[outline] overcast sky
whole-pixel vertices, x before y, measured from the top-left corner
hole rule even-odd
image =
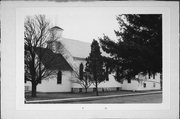
[[[51,21],[56,25],[64,29],[63,33],[63,37],[72,39],[77,40],[88,42],[92,42],[93,39],[98,39],[98,37],[102,37],[103,35],[103,33],[109,36],[110,38],[115,39],[116,39],[116,37],[114,33],[114,29],[118,29],[118,24],[116,18],[117,15],[121,13],[117,12],[122,8],[114,7],[63,7],[61,8],[57,8],[58,12],[52,15],[51,16]]]

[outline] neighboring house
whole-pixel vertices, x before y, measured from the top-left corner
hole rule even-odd
[[[137,75],[136,76],[134,80],[127,81],[129,80],[124,80],[121,86],[122,86],[122,90],[131,90],[135,91],[150,90],[157,90],[161,89],[161,74],[159,73],[154,74],[156,75],[144,75],[140,73]]]
[[[57,39],[55,40],[57,41],[51,41],[47,42],[47,47],[45,48],[41,48],[42,62],[44,66],[51,70],[55,70],[58,74],[53,76],[49,79],[42,80],[41,83],[37,85],[37,91],[40,92],[72,92],[70,91],[76,92],[80,92],[85,90],[81,85],[77,83],[79,79],[74,75],[79,72],[79,67],[81,63],[85,66],[86,62],[85,58],[89,55],[91,49],[90,45],[92,45],[90,43],[64,38],[62,36],[63,29],[59,27],[56,26],[52,28],[51,27],[52,37]],[[109,79],[104,81],[98,85],[99,89],[100,90],[106,91],[118,90],[122,89],[123,90],[149,90],[160,89],[159,84],[159,75],[155,75],[155,79],[140,80],[138,81],[136,80],[132,80],[130,84],[125,79],[122,84],[116,81],[113,75],[114,74],[109,74]],[[31,83],[27,81],[25,84],[25,90],[30,92],[31,88]],[[91,85],[88,91],[93,91],[95,87],[94,85]],[[39,55],[40,48],[36,48],[36,54]],[[102,55],[107,55],[106,53],[102,52]],[[154,86],[149,86],[152,85]]]

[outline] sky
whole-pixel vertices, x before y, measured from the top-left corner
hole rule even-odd
[[[118,27],[118,23],[116,19],[117,14],[121,14],[117,11],[121,8],[111,7],[63,7],[56,10],[59,11],[50,16],[51,21],[55,24],[54,25],[61,27],[63,29],[64,29],[63,33],[63,37],[82,41],[89,42],[91,43],[93,39],[99,40],[98,39],[99,37],[103,37],[103,34],[105,34],[109,36],[110,38],[115,39],[116,39],[114,32],[115,28],[117,31]]]

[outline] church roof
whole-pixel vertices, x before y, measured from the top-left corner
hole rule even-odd
[[[80,41],[71,39],[63,38],[62,37],[61,42],[64,46],[70,53],[73,57],[81,58],[85,58],[89,56],[89,54],[91,51],[91,43]],[[103,56],[107,56],[107,54],[101,50]]]
[[[40,53],[42,56],[42,62],[44,66],[48,69],[53,70],[67,70],[65,71],[69,70],[73,70],[72,68],[64,58],[61,54],[53,53],[50,49],[46,48],[36,48],[35,51],[39,57]]]
[[[91,47],[90,49],[90,43],[80,41],[76,40],[69,39],[65,38],[63,38],[62,37],[61,42],[64,46],[70,53],[73,57],[85,58],[89,55],[90,51]]]
[[[42,62],[45,66],[47,68],[51,70],[77,70],[76,64],[74,64],[73,58],[80,59],[80,60],[84,60],[88,57],[91,50],[91,43],[75,40],[65,38],[61,38],[58,42],[60,41],[65,49],[66,53],[64,54],[59,53],[55,53],[51,50],[47,48],[36,48],[36,52],[39,56],[40,54],[40,50],[43,57],[42,58]],[[107,54],[101,50],[103,56],[107,56]]]

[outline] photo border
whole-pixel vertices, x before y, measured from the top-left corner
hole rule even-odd
[[[15,30],[16,37],[14,49],[15,46],[16,52],[15,56],[11,56],[15,59],[15,70],[16,68],[15,77],[15,83],[10,85],[13,85],[15,94],[11,95],[10,99],[5,101],[8,98],[3,96],[9,95],[5,93],[13,89],[7,89],[9,88],[2,89],[2,103],[3,114],[8,117],[7,113],[13,112],[16,117],[22,117],[22,112],[24,112],[23,116],[24,115],[28,114],[30,119],[30,114],[38,113],[42,117],[47,118],[60,111],[62,115],[68,112],[72,114],[71,116],[75,115],[77,116],[96,117],[109,117],[108,114],[111,114],[112,117],[119,117],[117,116],[126,117],[149,117],[150,113],[152,117],[177,117],[177,110],[174,110],[178,107],[173,104],[178,104],[178,102],[172,102],[178,100],[178,92],[176,88],[179,86],[179,81],[169,80],[170,79],[179,78],[179,67],[177,67],[177,63],[179,63],[177,55],[178,52],[175,50],[179,49],[178,39],[179,35],[174,34],[179,30],[174,24],[179,24],[177,20],[172,19],[177,17],[177,13],[179,5],[174,4],[178,2],[102,2],[84,3],[78,2],[76,3],[66,3],[38,4],[34,3],[30,4],[24,3],[16,3],[15,6],[10,5],[15,11],[8,10],[12,13],[15,14]],[[147,14],[156,14],[151,11],[163,14],[163,104],[54,104],[24,104],[24,79],[23,75],[24,69],[24,44],[23,40],[24,24],[24,16],[28,13],[32,14],[35,13],[43,13],[44,9],[49,9],[48,11],[51,12],[54,10],[50,10],[56,7],[117,7],[126,8],[130,9],[125,12],[128,13],[132,13],[138,10],[138,14],[142,13]],[[4,41],[2,44],[2,57],[4,58],[8,49],[5,45],[10,46],[13,44],[7,45]],[[5,69],[2,73],[2,79],[8,77],[8,79],[12,78],[11,74],[9,77],[4,73],[9,72]],[[10,81],[6,80],[2,80],[2,87],[4,87],[4,84],[8,84]],[[4,68],[8,61],[2,60],[2,67]],[[8,13],[7,8],[8,4],[3,4],[7,11],[2,14],[7,17],[4,13]],[[12,110],[8,105],[8,101],[11,104],[15,104]],[[62,117],[59,113],[55,118]],[[5,111],[4,109],[11,109],[10,112]],[[5,27],[4,21],[1,26]],[[48,113],[43,115],[43,113],[49,111]],[[5,35],[4,31],[1,36]],[[31,10],[27,12],[28,8]],[[7,36],[8,39],[11,36]],[[84,111],[83,115],[81,111]],[[8,32],[6,28],[6,33]],[[14,98],[14,102],[12,101]],[[96,110],[97,112],[93,111]],[[12,96],[15,95],[15,97]]]

